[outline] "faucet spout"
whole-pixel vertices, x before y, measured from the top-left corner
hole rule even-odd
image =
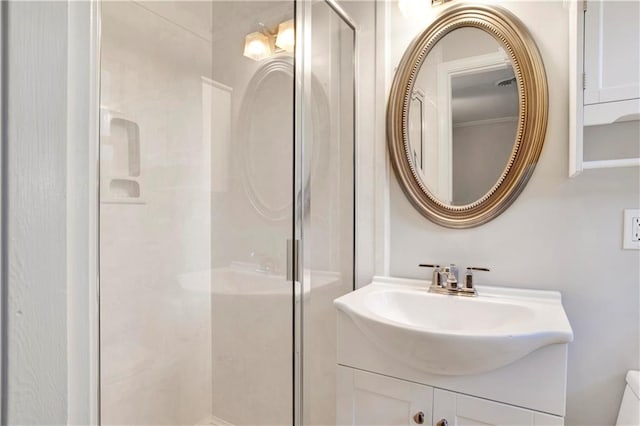
[[[257,265],[256,272],[269,273],[273,272],[275,265],[275,263],[273,259],[263,254],[255,252],[252,252],[250,256],[252,260],[256,261]]]
[[[420,267],[428,267],[433,268],[432,282],[429,288],[429,292],[451,295],[476,296],[477,292],[473,286],[473,282],[471,274],[471,270],[479,270],[488,271],[488,268],[481,268],[471,267],[467,269],[463,284],[460,280],[458,267],[453,263],[443,267],[435,264],[419,264]]]

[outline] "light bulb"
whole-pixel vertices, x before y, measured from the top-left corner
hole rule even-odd
[[[272,55],[273,51],[272,43],[268,36],[259,32],[255,32],[247,35],[245,38],[244,56],[257,61],[268,58]]]
[[[293,20],[289,20],[279,24],[277,37],[275,43],[276,46],[286,51],[291,53],[294,51],[295,43],[295,35],[294,24]]]

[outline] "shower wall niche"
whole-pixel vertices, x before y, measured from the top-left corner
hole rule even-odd
[[[101,172],[102,182],[101,202],[131,202],[138,203],[142,202],[141,198],[140,129],[137,123],[122,116],[116,112],[102,108],[101,113],[101,121],[100,125],[101,137]],[[104,79],[108,80],[108,73],[105,71]],[[105,87],[105,93],[109,89]]]

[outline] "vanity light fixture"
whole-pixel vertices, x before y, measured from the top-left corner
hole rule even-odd
[[[295,32],[293,19],[282,22],[279,24],[275,32],[267,29],[261,24],[262,30],[248,34],[245,38],[244,52],[244,56],[254,60],[259,61],[270,57],[277,53],[284,51],[289,53],[293,53],[295,45]]]
[[[243,55],[256,61],[268,58],[273,54],[273,38],[260,32],[254,32],[247,35],[245,39],[244,51]]]
[[[277,36],[275,41],[275,45],[280,48],[287,52],[293,53],[295,45],[295,39],[294,20],[289,20],[279,24]]]

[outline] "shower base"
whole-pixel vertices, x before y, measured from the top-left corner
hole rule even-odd
[[[213,415],[211,415],[205,418],[204,418],[195,424],[194,426],[234,426],[233,424],[226,421]]]

